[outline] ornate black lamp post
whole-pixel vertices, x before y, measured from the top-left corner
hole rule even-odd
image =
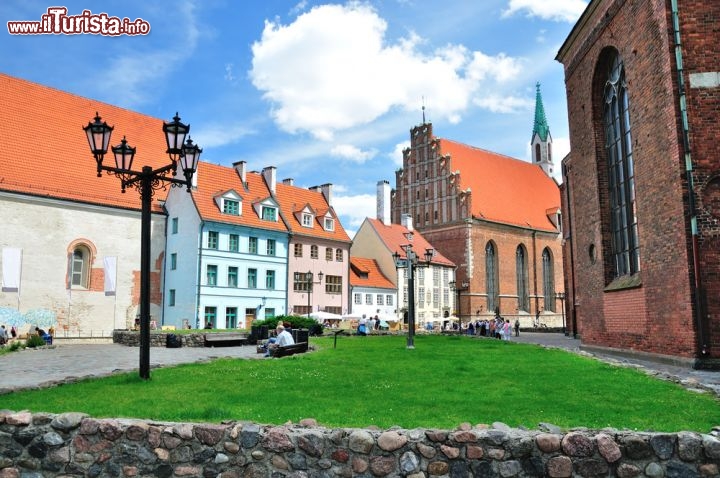
[[[311,294],[313,290],[313,286],[314,282],[313,281],[314,277],[312,272],[308,271],[305,275],[307,285],[308,299],[308,319],[310,316],[311,311],[312,313],[311,306]],[[319,272],[318,277],[319,281],[318,284],[321,284],[324,276],[323,272]]]
[[[408,293],[408,326],[407,349],[414,349],[415,321],[415,299],[414,282],[415,270],[419,267],[429,267],[429,266],[436,250],[430,248],[426,249],[424,256],[425,261],[420,260],[419,256],[413,251],[411,243],[400,247],[405,251],[405,257],[403,260],[398,252],[393,253],[393,257],[397,269],[407,269]]]
[[[126,187],[134,187],[139,191],[142,203],[141,214],[141,268],[140,291],[140,356],[139,373],[141,379],[149,379],[150,325],[150,261],[151,231],[151,204],[155,189],[166,189],[168,182],[174,187],[186,186],[188,193],[191,189],[192,180],[202,150],[189,138],[185,139],[191,127],[181,123],[177,113],[172,122],[164,123],[163,128],[168,148],[167,153],[170,159],[170,164],[154,170],[149,166],[143,166],[141,171],[131,170],[136,149],[128,145],[124,137],[119,145],[111,148],[115,159],[115,167],[106,166],[102,164],[109,145],[113,127],[107,125],[96,112],[95,120],[84,127],[91,151],[97,163],[97,175],[101,178],[103,170],[121,179],[121,190],[124,194]],[[179,179],[175,177],[178,169],[178,160],[185,179]]]
[[[450,288],[456,292],[456,307],[457,315],[459,323],[458,324],[460,333],[462,333],[462,323],[461,296],[461,292],[469,289],[469,282],[465,281],[459,284],[455,281],[450,281],[449,284]],[[473,314],[470,310],[469,315]]]

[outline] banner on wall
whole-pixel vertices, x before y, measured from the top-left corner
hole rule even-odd
[[[104,290],[106,296],[111,296],[115,295],[116,291],[117,265],[117,257],[110,256],[108,257],[104,257]]]
[[[6,247],[2,249],[2,292],[20,292],[21,273],[22,263],[22,249]]]

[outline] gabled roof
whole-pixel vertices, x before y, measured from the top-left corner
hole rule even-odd
[[[341,241],[350,243],[350,239],[343,227],[337,215],[327,202],[324,195],[320,192],[286,184],[277,183],[275,196],[286,219],[290,230],[297,235]],[[307,206],[311,207],[315,215],[312,228],[304,227],[301,222],[301,217],[296,213]],[[325,231],[321,218],[326,215],[329,211],[334,220],[334,231]]]
[[[86,98],[0,73],[0,166],[0,190],[17,193],[122,208],[141,209],[139,193],[131,188],[122,195],[119,178],[105,174],[97,178],[96,164],[89,148],[86,135],[82,128],[92,121],[97,112],[107,124],[114,127],[110,145],[118,145],[124,135],[130,145],[138,149],[132,168],[139,171],[145,165],[155,168],[168,164],[167,147],[162,129],[163,120],[144,115],[102,102]],[[167,190],[158,190],[154,196],[153,210],[160,211],[159,201],[166,199]],[[103,164],[114,166],[114,158],[109,152]],[[167,115],[172,116],[175,112],[170,110]]]
[[[415,253],[422,257],[427,249],[435,249],[435,254],[432,260],[432,264],[454,267],[454,263],[444,256],[416,230],[411,231],[404,226],[396,224],[387,225],[377,219],[367,218],[366,219],[376,232],[381,240],[389,250],[391,254],[398,253],[402,259],[406,257],[405,251],[401,246],[412,244]]]
[[[377,263],[374,259],[355,257],[350,257],[350,285],[354,287],[382,288],[395,290],[396,286],[381,272]]]
[[[471,191],[472,210],[470,212],[473,217],[490,221],[547,231],[557,231],[545,212],[550,208],[560,208],[560,194],[558,184],[538,166],[524,161],[446,139],[439,139],[440,155],[451,155],[449,163],[449,173],[460,171],[458,191]]]
[[[253,206],[256,203],[270,198],[270,192],[261,174],[250,172],[246,174],[246,185],[243,184],[236,170],[232,167],[222,166],[200,161],[197,173],[197,188],[192,190],[191,194],[200,216],[204,220],[285,232],[287,230],[279,214],[277,222],[260,219]],[[242,210],[240,215],[224,214],[214,199],[219,195],[226,193],[231,190],[242,196]]]

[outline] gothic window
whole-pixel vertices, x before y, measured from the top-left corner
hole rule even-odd
[[[535,158],[536,162],[540,162],[541,160],[541,151],[540,144],[536,144],[535,147]]]
[[[604,98],[603,118],[605,133],[605,150],[607,157],[607,166],[609,193],[609,211],[610,216],[612,265],[615,277],[635,274],[640,270],[638,228],[635,200],[634,167],[629,109],[629,100],[623,62],[615,51],[608,63],[608,72],[604,87]]]
[[[542,266],[543,290],[544,310],[555,312],[555,299],[554,276],[554,268],[551,251],[546,247],[542,254]]]
[[[498,265],[498,261],[495,246],[492,242],[488,242],[485,249],[486,286],[487,294],[487,311],[495,311],[498,306],[499,308]]]
[[[529,294],[528,271],[527,254],[523,245],[518,245],[516,252],[516,277],[518,301],[518,310],[521,311],[529,312],[530,308]]]

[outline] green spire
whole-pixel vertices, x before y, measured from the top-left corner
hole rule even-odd
[[[533,137],[537,133],[543,142],[547,141],[549,131],[540,90],[540,83],[536,82],[536,98],[535,113],[533,131]]]

